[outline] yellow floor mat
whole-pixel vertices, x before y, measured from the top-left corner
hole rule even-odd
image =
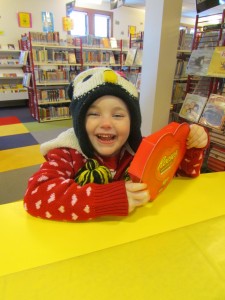
[[[6,125],[0,126],[0,136],[6,136],[20,134],[27,133],[29,132],[27,128],[22,124],[14,124],[10,125]]]
[[[40,145],[32,145],[34,146],[29,146],[25,147],[17,148],[6,150],[1,151],[0,154],[0,172],[3,172],[16,169],[22,168],[39,164],[43,163],[45,160],[40,152]]]

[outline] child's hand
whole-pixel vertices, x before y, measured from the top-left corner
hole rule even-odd
[[[189,134],[187,138],[187,142],[186,143],[187,149],[194,148],[204,148],[208,143],[208,136],[205,130],[202,126],[196,124],[192,124],[191,126],[190,124],[190,130]]]
[[[129,213],[133,211],[136,207],[144,205],[150,200],[150,196],[149,192],[147,188],[147,184],[143,183],[134,183],[130,181],[125,183],[125,186],[127,194],[129,209]]]

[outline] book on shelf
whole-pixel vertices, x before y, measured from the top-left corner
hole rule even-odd
[[[128,66],[132,66],[134,63],[135,58],[137,50],[137,48],[129,48],[127,54],[125,61],[125,65]]]
[[[225,148],[215,145],[213,145],[210,150],[208,157],[207,164],[208,168],[214,171],[224,171],[225,169]]]
[[[181,29],[179,32],[178,49],[179,50],[191,50],[192,48],[193,36],[195,36],[191,33],[186,32],[186,29]]]
[[[211,94],[207,102],[200,118],[199,121],[200,124],[213,128],[221,130],[224,130],[225,124],[225,96],[220,95],[216,94]]]
[[[143,139],[128,170],[133,182],[143,182],[147,184],[151,196],[151,200],[154,200],[168,185],[174,176],[183,158],[186,151],[186,141],[189,131],[189,125],[185,123],[180,124],[175,122],[171,122],[160,130],[150,135]]]
[[[116,64],[115,56],[114,55],[113,51],[110,51],[110,56],[109,61],[111,65]]]
[[[24,87],[29,87],[31,82],[31,78],[32,74],[30,73],[24,73],[23,82],[22,83]]]
[[[134,61],[134,65],[138,66],[142,66],[142,61],[143,53],[143,49],[137,49],[136,55]]]
[[[214,50],[211,61],[209,65],[207,75],[215,77],[225,77],[225,47],[221,47],[216,47]]]
[[[109,38],[104,37],[104,38],[101,39],[101,46],[104,48],[110,48],[111,46],[110,47],[110,42]]]
[[[210,137],[220,138],[220,139],[224,141],[225,144],[225,132],[220,130],[217,130],[213,128],[210,132]]]
[[[209,132],[210,141],[216,144],[224,145],[225,147],[225,135],[224,135],[222,130],[219,134],[219,132],[216,132],[213,130]]]
[[[183,78],[187,77],[186,70],[188,62],[189,61],[183,60],[185,59],[180,59],[178,58],[177,60],[175,72],[175,79]]]
[[[217,146],[213,145],[211,149],[210,148],[209,156],[211,153],[211,156],[215,158],[224,162],[225,164],[225,148],[224,148]]]
[[[179,113],[179,116],[190,121],[194,122],[198,122],[199,119],[204,108],[208,98],[200,95],[195,94],[187,93],[183,102],[181,109]]]
[[[110,41],[110,44],[111,48],[118,48],[118,46],[116,38],[112,37],[111,37],[109,41]]]
[[[183,37],[183,40],[182,41],[180,50],[190,50],[190,52],[192,48],[193,36],[195,36],[191,33],[185,33]]]
[[[207,161],[207,165],[208,169],[213,170],[211,171],[218,172],[225,171],[225,162],[219,160],[214,158],[215,157],[209,156]]]
[[[186,88],[186,82],[180,82],[174,81],[172,95],[172,102],[173,104],[178,103],[182,101],[183,102],[184,98],[185,100]]]
[[[28,51],[21,51],[20,53],[19,60],[19,64],[22,65],[26,65],[27,63],[28,55]]]
[[[60,36],[59,32],[30,32],[30,36],[33,43],[47,44],[58,45],[60,41]]]
[[[141,73],[140,71],[137,75],[136,84],[137,85],[135,85],[138,91],[139,92],[140,92],[141,84]]]
[[[128,72],[126,76],[126,77],[132,84],[136,86],[137,79],[138,73],[136,72]]]
[[[197,94],[200,95],[209,97],[208,96],[211,85],[211,81],[212,82],[210,77],[200,76],[202,77],[193,77],[194,79],[190,84],[191,87],[192,85],[193,94]]]
[[[76,57],[75,53],[69,52],[68,55],[68,63],[71,63],[76,64]]]
[[[17,77],[17,73],[3,73],[2,76],[5,77],[10,77],[14,78]]]
[[[210,48],[212,49],[217,46],[220,38],[219,31],[217,30],[213,31],[206,31],[202,32],[198,42],[198,49],[206,48]]]
[[[197,49],[192,51],[190,58],[187,65],[186,73],[189,75],[206,76],[208,71],[208,69],[213,53],[213,49],[210,49],[204,48],[202,49]]]

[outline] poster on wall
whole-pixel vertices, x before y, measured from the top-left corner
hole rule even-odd
[[[18,20],[18,23],[19,27],[26,28],[31,28],[32,26],[32,18],[31,13],[25,12],[18,12],[17,16]]]
[[[73,22],[74,21],[70,18],[68,17],[64,17],[62,18],[63,26],[63,30],[65,31],[69,31],[74,29]]]
[[[136,33],[136,26],[133,26],[129,25],[128,28],[128,36],[133,35],[137,34]]]
[[[43,32],[54,32],[54,24],[53,13],[49,12],[42,12],[42,20]]]

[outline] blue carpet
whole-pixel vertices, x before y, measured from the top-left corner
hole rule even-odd
[[[4,106],[4,108],[0,108],[0,117],[6,117],[17,116],[21,122],[37,122],[31,115],[28,107],[9,107],[5,108]]]
[[[28,146],[34,145],[38,144],[37,140],[35,139],[31,133],[25,133],[23,134],[13,135],[0,137],[0,149],[3,150],[11,149],[16,148]]]

